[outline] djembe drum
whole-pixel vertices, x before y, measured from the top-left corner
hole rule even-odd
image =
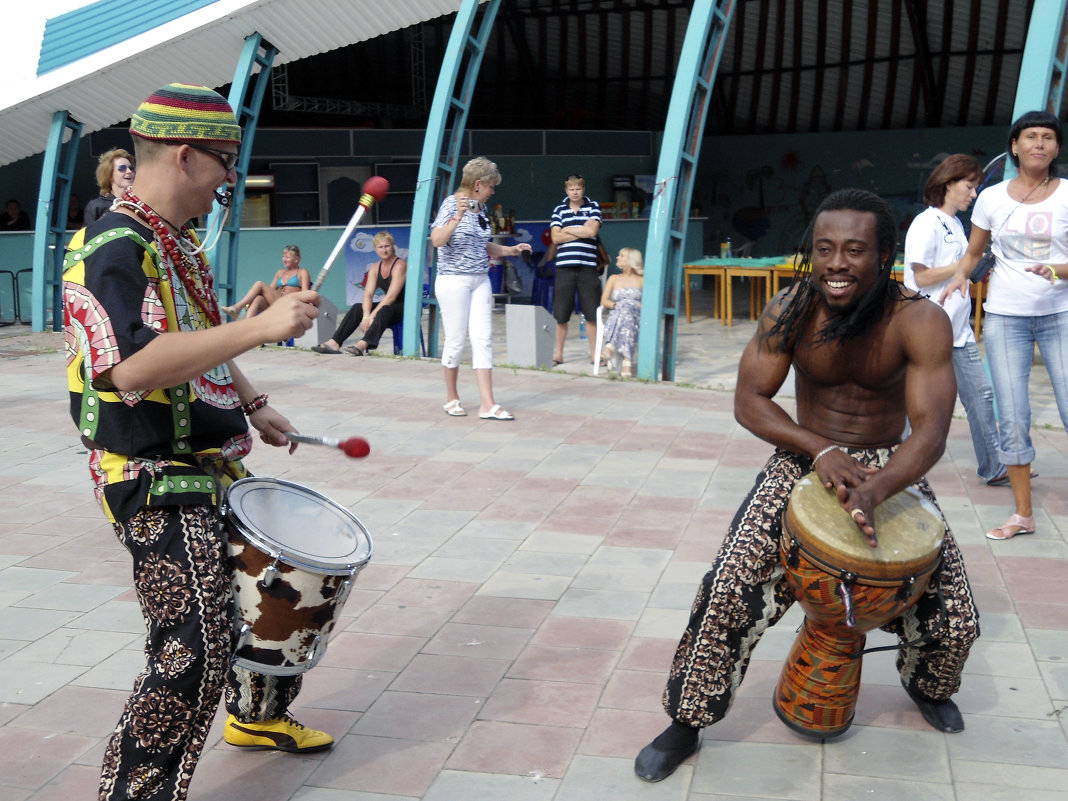
[[[940,561],[945,527],[937,508],[911,487],[886,500],[874,512],[878,546],[872,549],[849,513],[840,506],[834,490],[827,490],[814,472],[803,477],[793,489],[785,515],[781,551],[790,590],[807,615],[784,667],[774,695],[774,708],[780,719],[794,731],[820,739],[840,735],[851,726],[857,701],[866,633],[891,621],[916,603]]]

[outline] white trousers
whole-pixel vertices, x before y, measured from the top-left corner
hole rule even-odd
[[[471,342],[473,369],[492,369],[492,320],[493,298],[488,273],[437,275],[435,282],[435,293],[441,313],[444,336],[441,359],[442,365],[447,368],[455,368],[459,366],[465,342],[465,328]]]

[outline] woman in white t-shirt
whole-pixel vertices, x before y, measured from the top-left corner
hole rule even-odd
[[[986,533],[988,538],[1000,540],[1035,532],[1032,506],[1030,465],[1036,455],[1030,436],[1030,410],[1028,384],[1036,342],[1048,372],[1062,422],[1068,432],[1068,282],[1060,279],[1068,276],[1068,184],[1058,178],[1054,164],[1064,140],[1059,118],[1045,111],[1026,112],[1014,123],[1009,136],[1009,155],[1020,174],[981,193],[972,216],[972,229],[967,251],[958,264],[957,274],[941,295],[944,301],[954,291],[967,292],[967,278],[989,244],[996,260],[984,306],[986,347],[998,408],[1000,434],[998,458],[1008,466],[1016,510],[1004,524]]]
[[[973,157],[963,154],[953,154],[944,159],[930,175],[925,185],[923,198],[928,207],[913,219],[906,235],[904,253],[904,284],[928,297],[937,299],[953,277],[958,261],[969,244],[963,226],[957,215],[970,207],[983,176],[982,167]],[[951,319],[954,337],[952,358],[959,396],[966,413],[978,466],[977,473],[987,484],[998,486],[1008,484],[1008,471],[997,456],[998,431],[994,408],[994,394],[970,324],[971,299],[954,292],[942,306]]]

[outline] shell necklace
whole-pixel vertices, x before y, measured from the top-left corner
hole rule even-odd
[[[207,317],[213,326],[221,325],[221,314],[213,284],[213,275],[190,236],[191,231],[187,225],[176,226],[166,221],[155,211],[135,195],[131,188],[127,187],[124,191],[121,199],[116,201],[114,205],[124,207],[130,210],[153,229],[158,243],[180,280],[187,293]],[[177,240],[167,227],[168,224],[179,232],[181,240]]]

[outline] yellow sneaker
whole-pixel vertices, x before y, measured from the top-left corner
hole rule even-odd
[[[293,753],[307,753],[326,749],[332,746],[334,742],[333,738],[325,732],[307,728],[287,715],[273,720],[245,723],[230,715],[224,728],[223,737],[226,742],[237,747],[260,750],[266,749],[277,750]]]

